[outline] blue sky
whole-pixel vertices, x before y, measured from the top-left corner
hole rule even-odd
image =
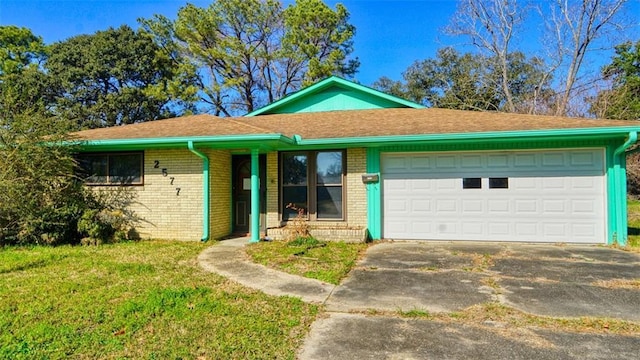
[[[359,57],[361,62],[360,71],[356,77],[362,84],[369,85],[382,76],[400,80],[403,71],[413,62],[434,56],[438,48],[450,45],[461,46],[464,40],[458,38],[454,39],[441,35],[441,28],[447,24],[456,7],[456,2],[452,0],[347,0],[339,1],[329,0],[325,1],[332,6],[337,2],[343,3],[351,14],[351,23],[357,27],[354,55]],[[30,28],[35,34],[43,37],[46,43],[63,40],[72,36],[127,24],[135,28],[139,17],[149,18],[154,14],[161,14],[174,19],[179,8],[186,4],[185,0],[0,0],[0,25],[15,25]],[[636,27],[631,30],[635,35],[635,40],[640,40],[640,0],[632,0],[626,13],[635,19]],[[531,36],[526,47],[539,48],[534,35],[538,24],[530,24]],[[190,2],[200,6],[207,6],[211,1],[191,0]]]

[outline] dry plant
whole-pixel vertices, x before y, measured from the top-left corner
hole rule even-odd
[[[290,209],[297,212],[296,217],[289,221],[285,228],[286,230],[286,240],[291,241],[302,238],[306,238],[311,237],[310,231],[310,227],[307,221],[307,218],[305,213],[305,209],[297,206],[293,202],[286,205],[286,209]]]

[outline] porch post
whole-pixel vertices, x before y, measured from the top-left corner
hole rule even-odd
[[[260,228],[260,206],[259,202],[260,196],[259,165],[259,149],[251,149],[251,216],[250,233],[251,235],[250,242],[258,242],[260,234],[259,232]]]

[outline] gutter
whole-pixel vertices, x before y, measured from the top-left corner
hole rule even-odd
[[[627,139],[626,142],[616,149],[614,153],[615,156],[618,156],[624,152],[632,145],[636,143],[638,139],[638,135],[637,131],[630,131]]]
[[[638,141],[638,131],[630,131],[626,141],[614,151],[613,157],[614,171],[614,181],[615,183],[613,197],[614,195],[615,217],[615,227],[614,234],[616,234],[615,239],[618,244],[623,246],[626,245],[628,234],[627,225],[628,227],[627,218],[626,191],[626,168],[624,165],[626,156],[625,151]]]
[[[117,139],[87,140],[79,139],[71,141],[61,142],[65,145],[79,145],[86,149],[93,149],[110,148],[128,150],[154,148],[179,148],[183,146],[185,142],[196,142],[200,144],[206,144],[218,148],[223,148],[228,147],[233,148],[249,146],[253,144],[262,146],[267,145],[276,146],[279,144],[285,144],[289,145],[294,144],[294,140],[280,134],[252,134],[248,135],[231,135],[209,136],[177,137],[143,138]]]
[[[577,128],[545,130],[502,131],[484,132],[453,133],[431,134],[394,135],[357,137],[304,139],[299,135],[292,136],[293,144],[302,146],[333,145],[331,146],[344,145],[380,146],[398,143],[415,142],[455,142],[466,141],[475,142],[479,140],[486,141],[511,141],[515,138],[519,139],[547,137],[548,138],[557,138],[588,135],[600,138],[604,135],[608,135],[612,137],[618,136],[622,133],[630,133],[636,131],[638,127],[602,127],[600,128]]]
[[[203,159],[203,168],[202,172],[203,176],[203,233],[201,241],[205,242],[209,240],[210,234],[209,235],[210,221],[210,191],[209,168],[209,159],[206,155],[195,149],[193,141],[188,141],[188,149],[193,153],[199,157]]]

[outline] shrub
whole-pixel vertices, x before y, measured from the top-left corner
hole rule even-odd
[[[108,196],[103,196],[86,188],[75,175],[77,165],[74,156],[76,148],[65,133],[65,123],[56,118],[35,113],[18,115],[2,112],[2,105],[0,102],[0,246],[14,244],[42,244],[55,245],[65,243],[79,243],[82,236],[89,236],[102,241],[111,239],[115,236],[124,236],[124,232],[133,217],[121,210],[122,216],[116,216],[116,210],[125,209],[126,201],[116,201],[123,192],[116,191]]]

